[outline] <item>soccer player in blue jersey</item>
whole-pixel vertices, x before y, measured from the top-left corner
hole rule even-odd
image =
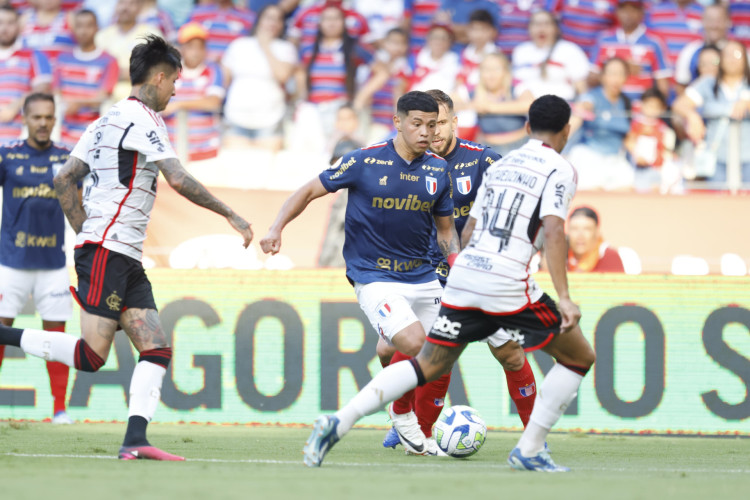
[[[436,100],[425,92],[413,91],[398,99],[394,123],[397,133],[395,139],[348,153],[338,162],[302,187],[285,202],[268,233],[260,242],[263,252],[276,254],[280,250],[282,229],[313,200],[342,188],[348,188],[344,251],[347,277],[354,287],[358,302],[378,334],[408,360],[419,351],[425,340],[425,334],[435,319],[442,291],[430,259],[433,223],[437,229],[437,245],[450,264],[460,248],[453,218],[453,203],[450,196],[450,180],[445,160],[428,151],[434,137],[439,110]],[[398,414],[391,407],[390,415],[405,450],[417,454],[438,454],[434,439],[427,440],[420,428],[413,410]],[[439,398],[445,397],[446,382]]]
[[[0,325],[11,326],[31,295],[42,320],[43,330],[64,332],[66,322],[72,314],[72,301],[69,289],[69,280],[64,251],[64,215],[54,192],[53,177],[68,158],[69,150],[53,143],[50,138],[55,122],[55,100],[50,94],[34,93],[26,97],[22,106],[23,120],[28,130],[28,138],[0,147],[0,183],[3,187],[3,214],[0,232]],[[69,424],[73,422],[66,412],[66,395],[69,373],[69,367],[59,362],[46,361],[53,398],[53,424]],[[0,344],[0,365],[3,358],[5,346]]]
[[[487,147],[459,138],[455,135],[458,120],[454,110],[452,98],[443,91],[435,89],[427,91],[438,103],[439,111],[436,134],[430,149],[447,161],[452,182],[452,195],[454,206],[454,216],[457,232],[460,234],[468,218],[484,173],[488,167],[500,159],[500,155]],[[488,345],[493,355],[504,368],[508,390],[515,404],[524,427],[526,426],[533,407],[536,391],[534,374],[524,354],[524,350],[517,344],[509,341],[503,335],[494,335],[487,338]],[[442,409],[442,400],[421,395],[422,392],[430,389],[426,386],[416,388],[416,414],[422,430],[427,436],[431,436],[431,427],[437,419]],[[434,245],[432,257],[439,280],[444,285],[448,275],[449,266],[439,250]],[[381,340],[378,344],[378,354],[384,367],[390,363],[394,350]],[[383,447],[395,447],[400,441],[392,428],[383,441]]]

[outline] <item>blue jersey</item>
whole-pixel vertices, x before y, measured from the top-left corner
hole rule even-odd
[[[25,141],[17,141],[0,147],[0,183],[3,187],[3,215],[0,230],[0,265],[18,269],[57,269],[65,266],[64,243],[64,215],[55,193],[53,182],[54,175],[68,159],[69,149],[53,145],[44,150],[38,150],[32,147]]]
[[[488,167],[501,158],[499,154],[488,147],[457,138],[456,147],[443,158],[447,161],[452,185],[452,196],[454,207],[453,214],[459,237],[466,223],[484,173]],[[449,266],[437,244],[437,237],[436,228],[433,228],[433,239],[432,260],[439,278],[443,283],[447,278]]]
[[[319,177],[324,187],[330,192],[343,188],[349,188],[345,220],[345,239],[343,255],[346,262],[347,276],[351,281],[365,284],[378,281],[392,282],[425,283],[436,279],[430,256],[433,239],[434,216],[447,216],[453,214],[453,204],[450,194],[451,184],[445,160],[428,152],[408,163],[395,152],[393,141],[389,141],[354,151],[345,155],[331,168],[321,173]]]

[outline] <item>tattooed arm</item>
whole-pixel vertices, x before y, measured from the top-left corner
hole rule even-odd
[[[437,240],[438,246],[444,256],[452,266],[452,259],[448,259],[450,255],[457,254],[460,250],[459,238],[456,229],[453,215],[451,214],[446,216],[434,216],[437,232]]]
[[[190,201],[225,217],[233,228],[244,238],[244,245],[247,249],[253,237],[253,233],[248,222],[237,214],[228,206],[209,192],[203,185],[187,172],[178,160],[174,158],[167,159],[154,162],[162,173],[170,186]]]
[[[87,217],[80,200],[79,195],[78,184],[90,171],[88,164],[76,157],[70,156],[66,163],[54,178],[54,184],[56,193],[62,209],[76,234],[81,232],[83,224]]]

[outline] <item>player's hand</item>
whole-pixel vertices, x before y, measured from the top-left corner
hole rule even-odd
[[[260,244],[261,248],[264,253],[271,253],[273,256],[279,252],[281,245],[281,235],[280,231],[272,230],[268,232],[264,238],[260,240]]]
[[[226,218],[230,224],[234,229],[240,233],[244,240],[243,247],[247,248],[252,240],[253,236],[253,232],[250,224],[244,219],[235,213],[233,213]]]
[[[560,328],[560,333],[565,333],[573,329],[578,323],[581,317],[581,313],[579,307],[568,298],[559,300],[558,308],[562,316],[562,320]]]

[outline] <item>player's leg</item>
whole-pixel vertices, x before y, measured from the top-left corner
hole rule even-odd
[[[503,332],[497,332],[496,334],[488,338],[488,346],[492,354],[504,369],[508,391],[511,398],[515,404],[520,418],[524,427],[526,427],[533,407],[536,395],[536,386],[534,374],[522,348],[517,342],[503,338],[498,338]]]
[[[4,358],[5,348],[5,344],[14,345],[7,342],[3,342],[2,326],[8,327],[12,327],[15,319],[20,313],[28,298],[31,292],[33,283],[31,279],[32,275],[30,271],[14,269],[9,267],[0,265],[0,367]]]
[[[72,424],[73,422],[67,414],[66,409],[66,397],[70,367],[62,363],[54,361],[47,361],[46,366],[50,382],[50,387],[53,399],[53,424]],[[44,331],[65,333],[65,323],[61,321],[49,321],[43,320],[42,325]]]

